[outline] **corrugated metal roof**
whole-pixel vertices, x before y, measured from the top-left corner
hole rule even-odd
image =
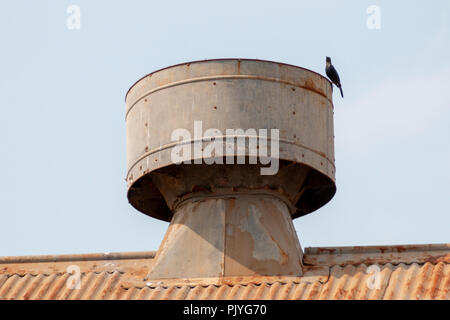
[[[364,247],[330,248],[309,248],[305,250],[304,258],[305,268],[303,277],[276,277],[272,278],[254,277],[250,279],[223,279],[216,284],[184,283],[182,279],[176,284],[160,282],[152,283],[145,278],[153,262],[154,252],[86,255],[25,257],[14,257],[0,258],[0,299],[234,299],[238,300],[243,299],[450,299],[450,245],[419,246]],[[81,272],[79,289],[73,289],[68,285],[71,275],[67,268],[74,265],[78,266]],[[405,261],[398,261],[402,256]]]

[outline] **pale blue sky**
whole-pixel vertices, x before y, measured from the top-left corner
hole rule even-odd
[[[193,60],[231,57],[265,59],[302,66],[324,74],[324,58],[329,54],[340,74],[345,94],[344,100],[335,92],[335,141],[338,190],[333,200],[323,208],[294,222],[302,246],[382,245],[450,242],[450,3],[446,0],[413,3],[409,1],[123,1],[39,1],[3,0],[0,6],[0,92],[1,96],[0,157],[0,256],[18,255],[137,251],[157,249],[169,224],[148,217],[136,211],[127,202],[125,176],[126,171],[124,101],[125,92],[140,77],[159,68]],[[67,7],[73,4],[81,8],[81,30],[70,30],[66,27]],[[368,30],[366,8],[377,4],[381,9],[381,30]]]

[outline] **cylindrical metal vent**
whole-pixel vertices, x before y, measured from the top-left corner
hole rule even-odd
[[[302,272],[302,251],[291,219],[314,211],[329,201],[335,193],[335,182],[332,89],[330,82],[320,75],[305,69],[289,65],[259,60],[227,59],[194,62],[174,66],[152,73],[138,81],[130,90],[126,99],[127,155],[128,167],[127,180],[129,201],[138,210],[153,217],[171,222],[147,279],[169,281],[194,281],[218,283],[257,276],[300,276]]]
[[[279,194],[287,205],[293,219],[319,209],[332,198],[336,191],[335,182],[332,89],[330,82],[321,75],[303,68],[274,62],[244,59],[222,59],[192,62],[173,66],[152,73],[141,79],[131,87],[126,98],[127,168],[128,200],[138,211],[162,220],[171,221],[176,207],[185,199],[197,192],[212,196],[219,190],[227,190],[231,193],[249,190],[254,192],[261,190]],[[211,143],[211,131],[216,140],[232,139],[237,144],[233,147],[235,157],[243,156],[245,165],[226,163],[206,164],[204,153]],[[249,142],[239,149],[237,141],[241,138],[252,139],[256,141],[257,155],[262,147],[269,146],[267,155],[279,161],[279,167],[274,175],[260,175],[261,169],[270,165],[258,161],[251,163],[250,157],[255,155]],[[183,154],[183,160],[192,160],[191,164],[174,165],[174,155],[180,146],[176,129],[191,133],[183,142],[183,146],[188,146],[191,154]],[[271,154],[271,146],[279,147],[277,155]],[[274,130],[278,130],[278,136],[270,135]],[[222,157],[216,153],[213,157]]]

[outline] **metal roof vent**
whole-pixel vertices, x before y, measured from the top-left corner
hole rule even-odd
[[[222,282],[235,277],[270,276],[300,276],[302,272],[302,251],[291,219],[313,212],[328,202],[335,195],[335,176],[332,90],[330,82],[321,75],[299,67],[268,61],[241,59],[222,59],[193,62],[177,65],[154,72],[141,79],[131,87],[126,98],[127,166],[128,200],[136,209],[152,217],[170,222],[170,226],[158,251],[148,279]]]

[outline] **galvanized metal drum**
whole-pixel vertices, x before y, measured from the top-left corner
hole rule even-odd
[[[139,80],[130,89],[126,97],[127,166],[128,200],[137,210],[159,219],[170,221],[174,210],[183,198],[197,192],[207,195],[227,190],[228,194],[235,192],[265,190],[281,195],[290,209],[291,216],[295,218],[317,210],[331,199],[336,192],[335,181],[333,119],[332,86],[330,82],[319,74],[303,68],[275,62],[244,59],[223,59],[191,62],[169,67],[152,73]],[[225,162],[226,151],[212,154],[214,159],[224,158],[211,165],[202,153],[214,142],[254,137],[257,153],[267,147],[266,164],[261,161],[264,157],[254,158],[254,146],[248,143],[242,148],[233,145],[234,163]],[[183,152],[183,164],[174,164],[174,155],[180,147],[177,132],[191,133],[181,144],[192,152]],[[263,175],[261,169],[269,167],[267,159],[279,162],[276,174]],[[245,158],[244,163],[237,164],[237,157]],[[277,130],[279,135],[270,135]]]

